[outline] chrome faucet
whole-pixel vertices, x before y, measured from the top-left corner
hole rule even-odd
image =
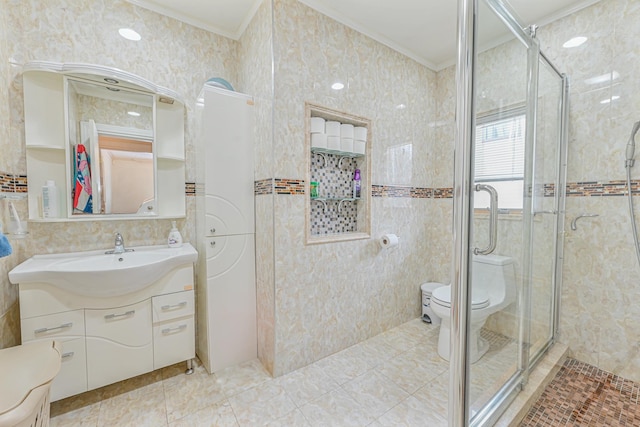
[[[115,232],[115,242],[114,249],[112,250],[106,251],[105,254],[120,254],[133,251],[133,249],[125,249],[124,240],[122,236],[119,232]]]

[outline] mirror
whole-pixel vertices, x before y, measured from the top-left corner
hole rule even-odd
[[[70,156],[72,215],[103,214],[155,214],[154,145],[154,99],[152,95],[113,85],[67,78],[67,95]]]
[[[183,218],[186,213],[185,187],[184,102],[176,92],[157,85],[139,76],[114,68],[100,65],[80,63],[59,63],[47,61],[32,61],[23,66],[26,160],[29,179],[28,193],[29,221],[101,220],[148,217],[157,218]],[[58,189],[58,211],[53,215],[45,215],[43,207],[43,184],[53,181]]]

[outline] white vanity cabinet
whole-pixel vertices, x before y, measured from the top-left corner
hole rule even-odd
[[[61,371],[52,384],[51,397],[53,401],[100,387],[176,363],[193,359],[195,355],[193,263],[186,263],[175,268],[148,286],[128,294],[106,297],[79,295],[47,283],[19,283],[22,343],[44,339],[54,339],[61,342],[63,350]]]

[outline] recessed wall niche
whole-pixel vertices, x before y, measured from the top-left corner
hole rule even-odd
[[[306,178],[306,232],[306,244],[315,244],[351,240],[370,238],[370,207],[371,203],[370,154],[372,126],[369,119],[307,102],[305,106],[305,141],[307,157]],[[360,171],[360,194],[354,194],[354,178],[356,169]]]

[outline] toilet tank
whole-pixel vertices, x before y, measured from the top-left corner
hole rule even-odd
[[[491,254],[489,255],[473,255],[472,275],[473,286],[476,290],[478,287],[483,289],[489,294],[492,305],[502,303],[508,304],[514,301],[516,292],[515,279],[515,269],[512,257]]]

